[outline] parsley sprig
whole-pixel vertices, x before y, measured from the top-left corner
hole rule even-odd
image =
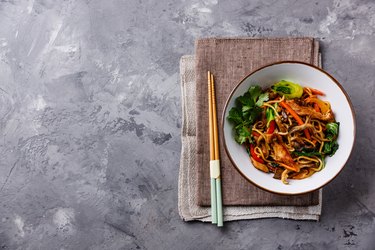
[[[227,119],[234,124],[235,135],[235,139],[237,143],[241,144],[251,141],[251,127],[261,114],[263,102],[268,101],[269,97],[268,93],[263,93],[261,87],[256,85],[257,86],[251,86],[248,90],[244,95],[240,96],[236,99],[235,106],[229,112]]]

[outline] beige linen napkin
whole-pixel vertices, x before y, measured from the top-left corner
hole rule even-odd
[[[180,162],[178,196],[178,207],[181,218],[186,221],[196,220],[208,222],[211,221],[210,207],[206,207],[198,206],[196,187],[198,180],[196,161],[197,140],[196,135],[196,94],[195,71],[195,63],[194,56],[188,55],[182,57],[180,63],[180,69],[182,100],[182,149]],[[269,218],[282,218],[300,220],[319,220],[321,212],[322,196],[322,189],[319,192],[319,204],[308,206],[228,206],[224,207],[224,221],[229,221],[246,219]]]

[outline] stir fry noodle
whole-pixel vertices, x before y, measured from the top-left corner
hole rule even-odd
[[[257,86],[251,86],[245,94],[237,98],[235,107],[230,110],[228,118],[234,125],[235,140],[246,147],[254,167],[266,173],[273,173],[274,178],[281,180],[284,184],[288,184],[288,179],[304,179],[324,169],[325,157],[334,155],[338,148],[337,138],[339,133],[339,124],[335,119],[330,103],[321,99],[320,96],[324,96],[323,92],[288,81],[283,80],[264,90]]]

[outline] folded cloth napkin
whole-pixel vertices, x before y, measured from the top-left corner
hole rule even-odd
[[[197,220],[207,222],[211,221],[210,207],[199,206],[197,200],[198,198],[196,188],[198,181],[198,173],[196,161],[197,150],[196,119],[196,93],[195,70],[195,61],[194,56],[188,55],[182,57],[180,63],[181,89],[182,93],[182,149],[180,163],[178,186],[178,207],[181,218],[186,221]],[[229,221],[246,219],[269,218],[282,218],[300,220],[319,220],[321,212],[322,196],[322,190],[319,190],[319,200],[318,205],[302,206],[224,206],[224,221]]]
[[[195,49],[196,115],[197,119],[196,132],[197,145],[196,156],[196,165],[198,173],[198,181],[196,185],[197,198],[197,204],[203,206],[210,206],[210,173],[208,165],[209,159],[209,144],[207,88],[207,70],[211,71],[214,75],[215,79],[216,104],[219,121],[218,125],[220,150],[220,157],[223,205],[290,205],[300,206],[317,205],[319,201],[319,193],[316,191],[305,194],[293,196],[279,195],[267,192],[251,184],[236,171],[225,150],[221,129],[221,117],[226,101],[232,90],[243,77],[259,67],[279,61],[292,60],[318,65],[318,59],[319,43],[314,38],[302,37],[292,37],[288,38],[213,38],[197,39]]]

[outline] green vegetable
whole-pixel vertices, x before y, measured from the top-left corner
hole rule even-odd
[[[271,87],[273,91],[281,95],[283,95],[288,99],[299,98],[301,97],[303,93],[303,89],[300,85],[289,81],[281,80],[281,81],[275,84]]]
[[[247,91],[244,95],[237,97],[236,102],[237,106],[242,106],[240,105],[247,106],[254,106],[255,104],[255,102],[251,96],[252,95],[248,92]]]
[[[270,166],[277,168],[275,167],[280,167],[280,165],[278,163],[272,162],[268,164],[272,165]]]
[[[339,131],[339,122],[330,122],[332,123],[327,123],[326,126],[326,138],[331,140],[335,140],[337,138]]]
[[[320,158],[324,157],[323,156],[322,154],[317,151],[316,151],[313,149],[314,150],[304,149],[300,151],[293,151],[293,155],[294,154],[297,156],[304,156],[309,157],[316,156]]]
[[[339,146],[337,142],[337,138],[339,131],[339,122],[333,122],[326,124],[325,138],[326,137],[329,141],[325,142],[322,151],[322,153],[320,153],[314,149],[306,149],[306,148],[300,151],[295,151],[292,153],[298,156],[306,156],[308,157],[317,156],[323,159],[325,155],[333,156],[336,152],[338,150]]]
[[[329,141],[325,142],[322,151],[322,153],[320,153],[314,149],[304,149],[301,151],[295,151],[292,153],[298,156],[305,156],[309,157],[313,156],[317,156],[323,159],[325,155],[333,156],[339,147],[338,143],[337,142],[337,138],[339,131],[339,122],[333,122],[326,124],[325,138],[326,137]]]
[[[325,142],[324,146],[323,147],[323,153],[329,155],[329,156],[333,156],[339,147],[338,142],[337,144],[337,139],[339,131],[339,127],[340,123],[338,122],[333,122],[326,124],[326,128],[325,135],[328,140],[330,140],[329,142]]]
[[[256,85],[254,86],[250,86],[248,92],[253,101],[256,102],[257,98],[262,94],[262,90],[260,86]]]
[[[264,94],[259,95],[258,99],[256,103],[257,106],[261,107],[263,104],[265,102],[269,100],[269,94],[267,93],[262,93]]]
[[[338,143],[336,142],[338,141],[334,141],[330,142],[326,142],[323,147],[323,153],[329,155],[329,156],[333,156],[336,152],[339,147]]]
[[[268,128],[270,123],[272,120],[275,120],[275,117],[274,112],[272,108],[267,108],[266,110],[267,126]]]
[[[227,118],[230,121],[235,124],[237,124],[242,123],[243,119],[242,116],[242,112],[239,108],[235,107],[233,107],[229,112],[229,114]]]
[[[245,126],[241,126],[236,129],[235,128],[236,134],[235,139],[237,143],[242,144],[244,143],[249,139],[251,134],[249,130],[250,129]]]
[[[269,98],[268,93],[262,93],[262,90],[260,86],[251,86],[247,92],[243,95],[238,97],[236,100],[236,106],[232,108],[229,112],[227,119],[234,124],[235,136],[235,140],[240,144],[251,141],[251,133],[250,128],[252,124],[256,121],[262,112],[262,108],[263,102],[268,101]]]
[[[248,125],[252,125],[258,118],[260,115],[262,111],[262,109],[260,107],[256,106],[252,109],[250,110],[252,111],[247,113],[248,116],[245,116],[245,120],[247,117]]]

